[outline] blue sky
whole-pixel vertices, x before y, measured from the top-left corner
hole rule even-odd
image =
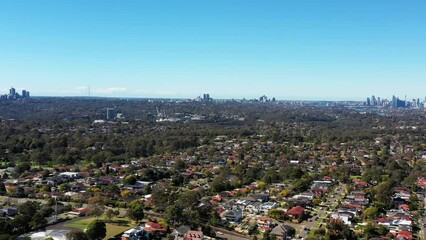
[[[86,87],[90,86],[92,95],[122,97],[178,97],[193,98],[204,93],[209,93],[215,98],[253,98],[264,94],[280,99],[361,100],[373,94],[388,98],[394,95],[425,98],[426,94],[426,7],[426,1],[374,0],[310,0],[277,1],[227,0],[116,1],[106,0],[39,0],[0,0],[0,92],[5,93],[12,85],[18,89],[29,89],[33,95],[56,96],[79,96],[89,94]]]

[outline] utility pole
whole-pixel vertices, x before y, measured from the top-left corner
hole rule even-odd
[[[57,220],[57,214],[58,216],[57,208],[58,204],[57,206],[57,196],[52,196],[55,200],[55,223]]]

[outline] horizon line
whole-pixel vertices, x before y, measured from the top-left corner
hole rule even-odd
[[[134,99],[157,100],[189,100],[193,101],[199,97],[197,96],[196,98],[182,97],[137,97],[131,96],[127,97],[113,96],[77,96],[79,95],[71,96],[66,96],[54,95],[50,96],[46,95],[34,95],[30,98],[67,98],[94,99],[98,98],[109,99]],[[322,99],[281,99],[275,98],[277,103],[278,101],[287,102],[366,102],[362,100],[347,100],[349,99],[344,100]],[[212,98],[212,101],[226,101],[224,100],[230,101],[234,100],[237,101],[243,101],[243,100],[247,101],[258,100],[258,98]],[[272,102],[272,99],[269,99],[269,102]]]

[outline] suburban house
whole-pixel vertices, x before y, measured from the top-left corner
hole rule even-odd
[[[302,221],[305,213],[305,209],[304,208],[300,206],[297,206],[287,211],[286,216],[293,220],[298,222]]]
[[[121,239],[122,240],[138,240],[142,238],[146,237],[146,233],[143,228],[143,227],[138,226],[138,227],[133,228],[126,231],[122,234]]]
[[[88,208],[78,208],[78,209],[68,212],[69,215],[81,216],[85,216],[89,213],[90,209]]]
[[[257,218],[257,224],[261,231],[270,231],[272,226],[274,225],[272,219],[269,217],[263,216],[261,216]]]
[[[147,222],[144,227],[144,231],[145,231],[152,235],[160,235],[166,232],[167,230],[163,228],[160,224],[152,222]]]
[[[295,233],[295,229],[293,227],[283,224],[281,224],[272,229],[272,230],[270,233],[270,235],[274,235],[276,240],[284,240],[291,239],[292,235],[293,237]]]
[[[351,219],[353,218],[354,214],[349,212],[336,212],[338,213],[334,213],[330,216],[334,219],[341,219],[345,224],[350,225],[351,223]]]
[[[175,240],[183,240],[187,232],[191,230],[192,229],[188,226],[183,225],[175,229],[171,235]]]
[[[234,210],[229,210],[225,212],[224,217],[227,221],[232,222],[238,222],[243,218],[242,211],[241,209],[238,209]]]
[[[189,230],[185,235],[184,240],[202,240],[204,239],[203,232],[201,231],[197,231]]]
[[[0,216],[2,217],[4,217],[9,216],[7,217],[15,216],[17,213],[17,208],[15,207],[10,207],[6,208],[0,209]]]

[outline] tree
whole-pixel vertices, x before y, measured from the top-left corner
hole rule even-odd
[[[19,164],[15,167],[16,172],[19,174],[23,173],[24,172],[29,171],[31,168],[31,166],[26,162]]]
[[[38,212],[42,214],[42,216],[46,218],[50,216],[51,214],[55,212],[53,208],[48,206],[43,206]]]
[[[136,202],[135,201],[131,203],[126,215],[131,219],[137,222],[137,223],[144,218],[144,207],[142,203]]]
[[[231,187],[230,183],[227,179],[227,177],[223,174],[219,174],[221,175],[216,176],[213,180],[211,184],[211,188],[213,192],[219,192],[231,189]]]
[[[5,195],[6,193],[6,188],[4,183],[2,182],[0,182],[0,195]]]
[[[110,222],[111,220],[114,215],[114,210],[113,209],[108,209],[105,213],[106,217]]]
[[[19,205],[18,205],[17,209],[18,213],[22,215],[26,215],[31,216],[35,214],[40,207],[40,205],[38,202],[32,201],[28,201]]]
[[[1,221],[0,219],[0,232],[3,233],[8,234],[12,234],[13,230],[13,227],[10,222],[2,219]]]
[[[183,210],[182,207],[181,207],[174,204],[167,207],[167,208],[164,215],[164,219],[170,224],[176,226],[183,224],[187,219],[184,219],[182,214]]]
[[[365,220],[373,220],[378,218],[379,214],[378,208],[376,207],[368,207],[368,208],[364,210],[363,216]]]
[[[184,208],[188,209],[192,209],[196,207],[198,205],[200,197],[201,197],[199,192],[195,191],[186,191],[181,193],[180,193],[176,202],[176,204]]]
[[[221,223],[221,219],[219,213],[215,210],[214,209],[210,212],[209,223],[209,224],[215,226],[219,226]]]
[[[47,224],[47,221],[41,212],[38,212],[34,214],[30,223],[29,223],[32,229],[35,230]]]
[[[412,210],[418,210],[419,206],[419,203],[420,201],[417,195],[418,194],[413,193],[412,195],[411,193],[409,205],[410,209],[410,210],[414,211]]]
[[[66,236],[66,239],[69,240],[88,240],[88,239],[87,235],[83,232],[78,230],[73,230],[69,232],[68,232]]]
[[[98,195],[98,196],[91,197],[88,202],[88,205],[90,210],[90,214],[94,215],[97,217],[101,216],[104,212],[105,206],[105,199],[101,196]]]
[[[30,229],[29,223],[31,220],[31,216],[27,215],[17,215],[11,222],[11,224],[15,232],[20,233],[28,232]]]
[[[278,220],[282,220],[284,216],[284,211],[282,210],[277,209],[273,209],[269,211],[267,215],[272,218]]]
[[[363,235],[365,239],[370,239],[376,237],[385,236],[389,231],[382,225],[371,224],[367,224],[364,229],[364,231]]]
[[[137,180],[135,176],[131,175],[127,176],[123,179],[123,184],[126,185],[133,185],[135,184]]]
[[[386,181],[381,183],[373,189],[375,193],[374,198],[376,201],[384,203],[384,204],[386,208],[390,207],[392,198],[394,184],[396,183],[390,181]]]
[[[114,210],[113,214],[116,218],[117,217],[120,215],[120,211],[117,209],[118,210]]]
[[[345,239],[350,240],[354,239],[355,240],[356,238],[354,234],[348,226],[344,224],[342,220],[338,219],[331,219],[327,225],[327,229],[326,238],[331,240],[336,239]]]
[[[44,165],[45,164],[49,161],[51,160],[51,159],[48,153],[44,151],[37,151],[33,153],[32,152],[30,159],[32,162],[36,163],[40,166]]]
[[[66,183],[62,183],[64,184],[60,184],[58,187],[59,190],[62,191],[68,191],[70,188],[70,184]]]
[[[291,194],[291,190],[285,189],[283,189],[280,193],[281,196],[283,197],[287,197]]]
[[[256,224],[253,225],[251,225],[248,229],[248,234],[251,235],[255,235],[254,238],[255,236],[257,240],[256,234],[257,236],[258,230],[258,225]]]
[[[270,240],[270,235],[269,231],[265,231],[262,235],[262,240]]]
[[[157,184],[153,189],[152,193],[153,205],[160,210],[165,210],[170,204],[174,199],[173,191],[173,187],[166,183],[160,183],[162,184]]]
[[[260,181],[258,183],[258,188],[261,190],[265,190],[268,184],[266,182]]]
[[[86,230],[86,234],[89,240],[99,240],[103,239],[106,235],[106,226],[104,222],[100,220],[94,220],[88,225]]]
[[[44,171],[43,169],[42,175],[43,179],[47,179],[45,178],[49,177],[50,173],[49,170],[45,169]]]

